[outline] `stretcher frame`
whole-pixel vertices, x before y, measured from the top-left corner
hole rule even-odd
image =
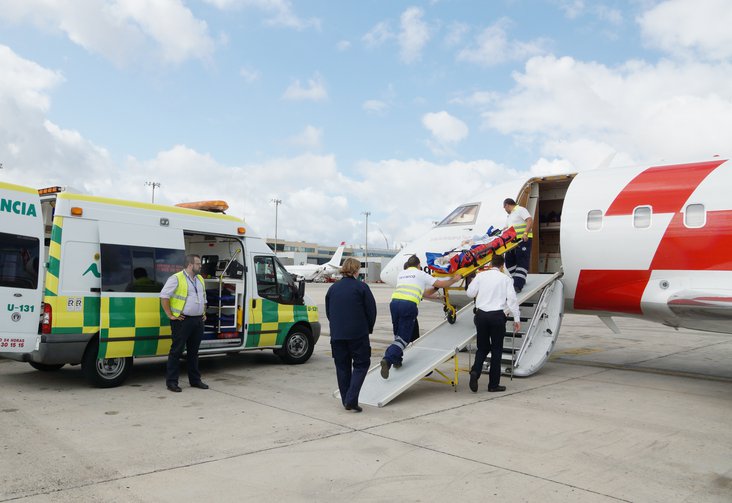
[[[430,270],[430,274],[438,279],[454,277],[457,273],[464,279],[458,283],[458,286],[452,286],[443,288],[443,308],[447,321],[451,324],[455,323],[457,312],[457,308],[450,302],[449,295],[450,291],[464,290],[466,287],[465,282],[465,278],[488,265],[492,259],[494,254],[502,255],[519,245],[522,241],[518,235],[515,239],[490,252],[483,257],[475,261],[472,265],[458,269],[450,273]]]

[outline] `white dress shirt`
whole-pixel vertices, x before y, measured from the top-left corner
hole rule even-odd
[[[486,312],[509,309],[515,321],[520,321],[520,314],[519,307],[515,291],[513,285],[513,280],[507,275],[496,269],[492,268],[486,271],[478,273],[467,288],[467,295],[472,298],[476,299],[476,307],[482,311]]]

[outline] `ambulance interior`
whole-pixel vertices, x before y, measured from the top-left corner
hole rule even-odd
[[[206,288],[207,305],[206,318],[204,324],[204,335],[201,347],[206,348],[237,346],[242,344],[242,333],[247,283],[245,273],[243,243],[238,239],[230,237],[186,232],[184,236],[185,254],[200,254],[202,263],[201,272]]]
[[[560,243],[560,229],[564,200],[571,181],[575,175],[569,175],[553,176],[530,179],[521,191],[517,203],[527,208],[534,221],[532,231],[533,235],[530,273],[553,273],[559,271],[562,266]]]

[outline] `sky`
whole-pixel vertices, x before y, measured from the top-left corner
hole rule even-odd
[[[274,238],[276,214],[279,239],[363,246],[368,225],[368,247],[395,247],[418,237],[462,202],[472,201],[483,189],[515,178],[595,169],[612,155],[611,167],[689,161],[730,154],[732,139],[732,4],[729,0],[443,0],[405,2],[387,0],[0,0],[0,180],[36,187],[63,185],[94,195],[150,202],[150,182],[158,182],[154,202],[166,204],[214,199],[228,201],[230,214],[244,217],[253,233]]]

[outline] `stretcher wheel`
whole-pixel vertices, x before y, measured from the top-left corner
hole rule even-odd
[[[456,312],[454,308],[444,307],[446,318],[449,324],[454,324],[456,320]]]

